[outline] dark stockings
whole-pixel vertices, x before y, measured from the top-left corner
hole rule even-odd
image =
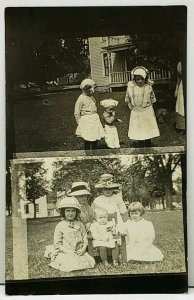
[[[114,260],[118,260],[119,256],[119,246],[116,242],[115,244],[115,248],[109,248],[101,246],[102,247],[98,247],[100,253],[100,257],[102,261],[107,261],[108,259],[108,249],[110,249],[112,254],[112,259]]]
[[[84,150],[98,149],[97,148],[97,141],[90,141],[84,140]]]

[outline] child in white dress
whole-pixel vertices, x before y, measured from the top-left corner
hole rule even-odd
[[[97,247],[99,251],[101,260],[106,267],[109,267],[108,258],[108,251],[112,252],[111,253],[113,264],[115,267],[118,266],[119,254],[119,244],[121,243],[120,239],[116,234],[115,222],[113,218],[111,221],[108,221],[108,213],[106,209],[102,208],[97,208],[95,211],[96,215],[96,219],[97,221],[91,224],[90,230],[93,238],[93,247]]]
[[[54,234],[54,247],[51,245],[47,247],[45,253],[45,257],[50,257],[52,262],[48,265],[61,271],[68,272],[76,270],[80,270],[89,268],[93,268],[95,266],[95,262],[93,258],[86,251],[88,243],[86,229],[82,222],[77,220],[80,210],[79,204],[76,198],[72,197],[64,197],[60,202],[57,209],[60,213],[63,218],[56,226]]]
[[[82,93],[78,98],[75,105],[74,115],[77,123],[78,124],[76,132],[77,137],[82,137],[84,140],[84,148],[85,150],[96,149],[97,147],[97,141],[104,137],[104,132],[99,116],[97,112],[96,100],[93,96],[95,86],[95,82],[93,80],[89,79],[85,79],[81,82],[80,89],[82,89]]]
[[[115,108],[118,104],[118,101],[111,99],[105,99],[100,102],[100,103],[104,108],[103,117],[105,124],[104,128],[105,136],[105,141],[108,147],[111,148],[120,148],[120,146],[118,134],[116,126],[116,122],[122,123],[124,122],[120,119],[116,118],[115,113]]]
[[[112,216],[116,215],[116,222],[119,223],[125,222],[128,218],[128,212],[122,197],[121,185],[113,181],[113,175],[109,174],[102,174],[100,178],[99,182],[94,186],[101,191],[101,195],[94,199],[92,206],[94,210],[98,207],[100,207],[106,209],[108,213],[109,218],[112,218]]]
[[[133,80],[128,82],[128,84],[126,93],[125,102],[127,102],[128,106],[131,111],[129,125],[128,137],[130,139],[138,141],[138,147],[151,147],[151,139],[160,135],[156,119],[155,113],[153,109],[153,104],[156,100],[154,92],[152,88],[152,83],[148,78],[148,70],[143,67],[136,67],[132,72]]]
[[[163,255],[161,251],[152,244],[155,238],[155,234],[153,225],[151,221],[148,221],[143,218],[143,215],[145,211],[143,205],[139,202],[133,202],[129,205],[128,209],[131,219],[122,225],[122,228],[124,228],[124,232],[121,233],[127,234],[126,241],[127,261],[133,260],[138,261],[163,261]]]

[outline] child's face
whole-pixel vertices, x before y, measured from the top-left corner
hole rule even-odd
[[[87,195],[78,195],[80,196],[76,196],[77,199],[80,205],[82,205],[87,203]]]
[[[84,89],[85,94],[88,96],[92,96],[94,93],[94,87],[88,86]]]
[[[137,85],[141,87],[145,84],[145,80],[142,76],[138,75],[135,76],[135,81]]]
[[[97,221],[100,225],[104,225],[107,224],[108,216],[106,213],[101,213],[96,216],[97,220]]]
[[[141,215],[139,211],[131,211],[130,214],[131,219],[135,221],[139,221],[141,219]]]
[[[114,111],[115,107],[114,106],[110,106],[106,108],[105,111],[109,113],[112,113]]]
[[[110,188],[108,189],[104,188],[103,190],[102,188],[102,192],[104,196],[109,197],[113,195],[113,192],[114,190]]]
[[[76,214],[76,209],[74,208],[66,208],[65,211],[65,219],[70,222],[75,220]]]

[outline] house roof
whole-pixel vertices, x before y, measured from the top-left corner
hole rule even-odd
[[[129,43],[119,44],[115,45],[111,45],[104,47],[102,47],[103,50],[109,52],[116,52],[130,49],[133,44],[131,42]]]

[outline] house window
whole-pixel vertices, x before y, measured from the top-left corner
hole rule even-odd
[[[108,54],[106,53],[103,54],[103,59],[104,73],[105,76],[109,76],[109,67]]]
[[[106,42],[107,37],[103,36],[102,38],[101,36],[101,42]]]
[[[39,204],[35,204],[36,213],[39,213]]]
[[[25,214],[29,214],[29,205],[28,204],[24,204],[24,212]]]

